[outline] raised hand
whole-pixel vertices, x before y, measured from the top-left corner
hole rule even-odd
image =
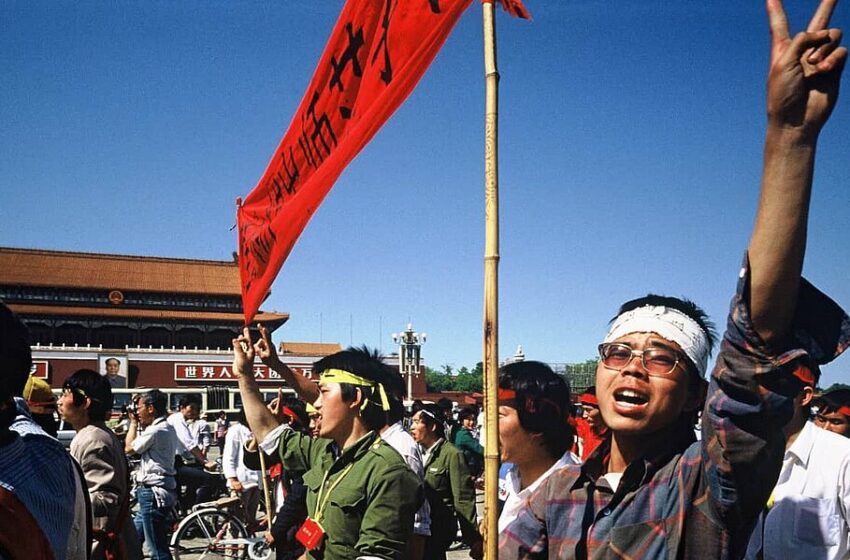
[[[258,323],[257,326],[260,334],[260,338],[254,345],[254,350],[256,354],[266,366],[274,368],[279,363],[279,359],[273,343],[271,342],[268,330],[262,325]]]
[[[248,327],[243,327],[243,331],[241,335],[232,340],[234,355],[232,367],[234,372],[238,375],[251,377],[253,374],[253,365],[255,357],[255,350],[251,340],[250,333]]]
[[[805,139],[814,140],[829,117],[837,99],[841,74],[847,58],[847,48],[839,45],[842,35],[839,29],[827,27],[837,0],[822,0],[806,30],[790,37],[788,23],[781,0],[766,0],[771,33],[771,56],[768,83],[768,116],[770,125],[801,133]]]

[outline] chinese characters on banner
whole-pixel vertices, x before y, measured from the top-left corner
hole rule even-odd
[[[231,381],[236,381],[237,377],[232,370],[231,364],[227,363],[179,363],[174,366],[175,370],[174,377],[175,381],[198,381],[202,382]],[[269,382],[276,381],[282,384],[282,378],[277,372],[261,364],[256,364],[253,369],[255,379],[260,382]],[[310,378],[311,374],[310,368],[299,368],[295,367],[294,370]]]
[[[340,15],[303,100],[261,179],[237,209],[240,266],[245,322],[250,323],[301,232],[344,168],[359,152],[411,92],[445,41],[451,30],[471,0],[348,0]]]

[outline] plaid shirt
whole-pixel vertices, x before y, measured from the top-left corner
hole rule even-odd
[[[792,398],[765,389],[755,377],[768,374],[781,377],[789,375],[795,358],[807,354],[817,363],[826,363],[842,352],[850,341],[850,320],[834,302],[802,280],[794,326],[796,347],[781,353],[772,352],[760,339],[750,323],[747,301],[749,270],[745,259],[718,359],[713,372],[703,417],[703,440],[694,443],[691,429],[682,429],[665,454],[633,462],[626,468],[616,492],[596,485],[605,470],[611,439],[602,444],[582,466],[568,466],[550,476],[531,498],[516,520],[501,534],[499,557],[503,559],[724,558],[742,557],[754,523],[778,477],[786,442],[781,430],[793,414]]]

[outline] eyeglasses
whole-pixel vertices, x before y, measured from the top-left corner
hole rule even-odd
[[[625,344],[619,343],[604,343],[599,345],[598,349],[603,365],[607,368],[619,371],[626,367],[632,360],[634,356],[640,356],[642,366],[649,374],[658,375],[670,375],[682,359],[680,353],[672,349],[657,347],[651,347],[644,350],[636,350]]]

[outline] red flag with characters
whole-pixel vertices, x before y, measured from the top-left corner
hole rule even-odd
[[[344,168],[359,152],[413,90],[471,0],[347,0],[299,108],[259,182],[237,209],[240,272],[246,325],[251,321],[298,237]],[[504,0],[516,5],[520,0]]]

